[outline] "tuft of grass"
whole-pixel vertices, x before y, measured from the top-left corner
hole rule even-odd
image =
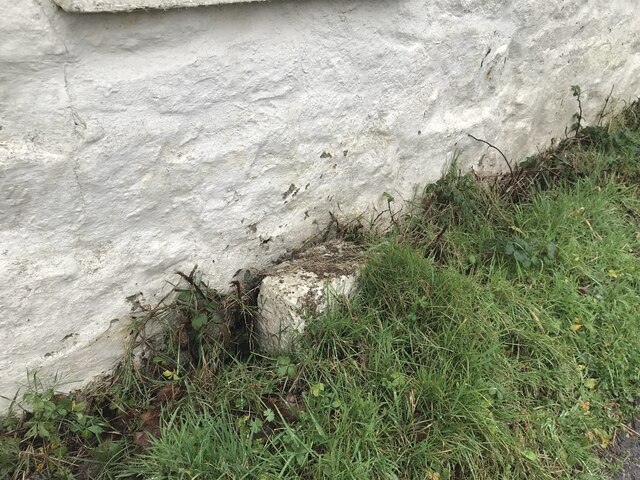
[[[73,402],[45,389],[33,390],[27,398],[34,412],[21,419],[8,417],[0,423],[0,472],[10,479],[45,471],[51,478],[250,479],[536,479],[607,479],[610,467],[604,459],[620,425],[640,412],[640,176],[640,107],[636,102],[605,127],[581,127],[557,148],[527,161],[508,176],[485,179],[459,173],[454,164],[443,180],[427,187],[403,217],[394,216],[394,231],[370,241],[358,295],[310,322],[296,349],[273,358],[233,347],[231,326],[251,322],[242,294],[227,299],[205,288],[191,273],[172,307],[148,315],[167,319],[160,347],[151,350],[142,364],[124,362],[111,380],[85,396],[82,412],[103,430],[84,439],[78,433]],[[56,445],[68,447],[73,454],[54,452]],[[44,452],[56,460],[42,466]],[[49,437],[37,429],[41,421]]]

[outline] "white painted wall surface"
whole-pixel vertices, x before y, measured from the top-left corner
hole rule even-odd
[[[265,1],[263,0],[52,0],[64,10],[68,12],[111,12],[132,11],[138,9],[164,9],[194,7],[196,6],[238,3],[249,1]]]
[[[488,150],[465,137],[468,132],[497,144],[511,158],[523,158],[562,134],[576,108],[568,87],[580,83],[586,94],[586,116],[594,117],[613,84],[618,98],[631,98],[640,91],[640,6],[638,0],[319,0],[262,2],[173,10],[110,14],[65,14],[49,0],[0,0],[0,273],[0,395],[11,398],[30,368],[43,368],[43,374],[60,373],[70,389],[110,367],[121,352],[123,318],[131,308],[125,297],[141,292],[151,304],[178,268],[187,271],[197,262],[214,286],[224,288],[238,267],[263,266],[326,224],[328,209],[357,213],[384,204],[383,191],[409,198],[414,187],[436,179],[457,148],[465,165],[476,164]],[[480,168],[502,167],[492,155],[486,155]]]

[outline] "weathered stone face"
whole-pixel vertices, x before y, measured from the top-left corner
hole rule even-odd
[[[639,3],[634,0],[512,0],[271,1],[174,10],[109,14],[66,14],[50,0],[6,0],[0,18],[0,266],[4,280],[0,286],[0,394],[11,398],[28,368],[43,368],[43,374],[59,372],[70,389],[111,366],[121,352],[121,332],[115,330],[132,305],[126,299],[153,304],[176,269],[188,271],[197,262],[212,286],[225,288],[238,267],[263,267],[327,223],[329,209],[358,214],[387,206],[384,191],[406,199],[417,185],[436,179],[457,151],[462,165],[485,169],[503,168],[500,158],[467,137],[467,132],[492,142],[513,160],[535,152],[563,133],[576,107],[568,87],[579,83],[585,93],[585,115],[593,120],[613,84],[615,97],[628,98],[637,94],[640,63]]]
[[[294,347],[297,336],[304,332],[306,321],[322,314],[331,303],[340,299],[347,299],[356,292],[358,276],[362,266],[362,252],[352,245],[337,240],[307,250],[293,260],[284,262],[267,272],[259,286],[258,307],[256,322],[256,330],[259,347],[270,353],[276,353]]]

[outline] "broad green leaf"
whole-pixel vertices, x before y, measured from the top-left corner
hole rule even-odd
[[[206,314],[200,313],[193,317],[191,322],[194,329],[194,330],[198,331],[202,329],[206,324],[208,320],[208,318]]]
[[[310,393],[313,397],[317,397],[321,396],[324,391],[325,387],[323,383],[317,383],[311,386],[309,391]]]

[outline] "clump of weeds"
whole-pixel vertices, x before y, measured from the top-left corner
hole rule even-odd
[[[195,268],[188,275],[178,271],[179,280],[156,307],[143,309],[134,314],[133,331],[125,356],[113,373],[83,390],[63,395],[56,391],[56,378],[46,383],[33,374],[23,395],[0,421],[0,478],[66,479],[141,478],[137,475],[120,477],[122,469],[130,457],[147,448],[154,439],[161,435],[161,414],[169,411],[189,394],[189,385],[196,384],[205,388],[209,379],[217,374],[222,366],[236,361],[246,355],[252,341],[252,319],[255,302],[255,278],[247,272],[234,280],[232,291],[224,295],[206,286]]]

